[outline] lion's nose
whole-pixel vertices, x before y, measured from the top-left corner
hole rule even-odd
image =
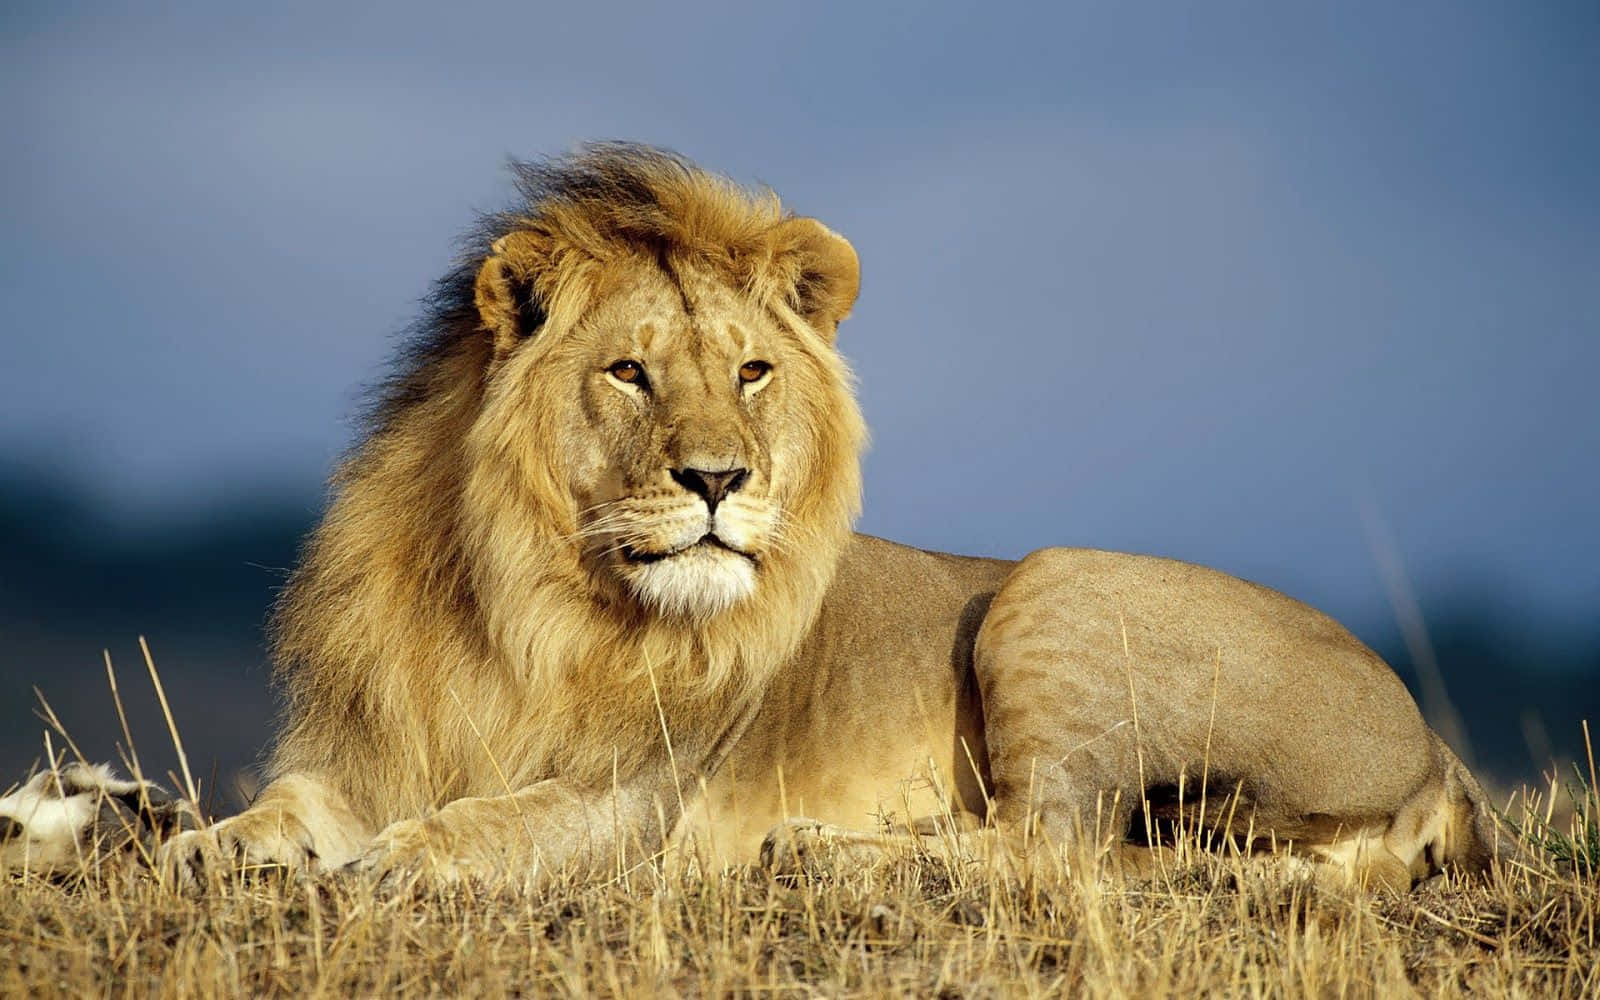
[[[720,502],[728,495],[740,489],[748,477],[748,470],[744,468],[715,471],[687,468],[671,470],[671,477],[684,488],[700,496],[706,501],[709,511],[713,513]]]

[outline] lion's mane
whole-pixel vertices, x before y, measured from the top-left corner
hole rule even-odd
[[[771,192],[751,192],[659,150],[604,144],[565,160],[513,164],[520,200],[513,210],[487,217],[465,244],[458,264],[438,283],[391,380],[380,391],[367,432],[334,476],[332,502],[273,616],[274,659],[287,715],[269,771],[315,773],[337,783],[356,809],[382,823],[466,795],[498,795],[556,773],[602,786],[663,752],[658,740],[711,740],[789,657],[814,618],[859,505],[859,452],[865,436],[847,372],[828,339],[802,319],[807,262],[780,243],[785,211]],[[538,359],[577,322],[599,281],[620,261],[665,253],[687,260],[762,305],[806,347],[809,406],[800,490],[784,512],[785,543],[768,558],[754,596],[708,621],[672,618],[605,597],[579,556],[576,502],[544,464],[555,435],[541,402],[578,389],[539,378]],[[516,232],[538,232],[559,248],[532,288],[530,382],[505,379],[474,299],[474,276],[500,240]]]

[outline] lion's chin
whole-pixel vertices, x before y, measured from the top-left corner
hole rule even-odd
[[[628,583],[639,601],[665,615],[706,620],[727,610],[754,593],[757,584],[755,564],[750,558],[717,546],[699,544],[677,554],[646,563],[630,565],[625,572]]]

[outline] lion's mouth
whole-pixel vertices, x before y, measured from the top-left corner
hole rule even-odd
[[[652,552],[640,551],[627,546],[622,547],[621,553],[627,562],[640,565],[652,564],[697,550],[707,548],[718,548],[742,557],[753,563],[758,561],[753,554],[733,547],[714,534],[709,532],[693,543],[679,548],[663,552]]]

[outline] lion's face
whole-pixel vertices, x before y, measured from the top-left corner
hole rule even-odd
[[[819,396],[818,373],[793,336],[785,336],[770,317],[713,278],[640,267],[585,316],[572,339],[572,361],[581,403],[579,421],[567,429],[564,453],[575,459],[568,473],[586,558],[624,582],[635,597],[665,613],[710,616],[751,595],[774,548],[782,544],[783,510],[801,469],[796,460],[805,447],[808,396]]]
[[[771,574],[786,572],[785,557],[805,535],[791,526],[817,518],[819,499],[833,490],[855,493],[859,419],[841,363],[825,337],[783,324],[771,310],[715,272],[638,257],[608,266],[567,329],[540,332],[511,347],[492,381],[489,420],[501,421],[502,434],[518,427],[529,447],[513,451],[529,476],[565,494],[569,521],[563,528],[599,587],[660,614],[706,620],[752,597]],[[842,460],[853,470],[842,476],[834,468]],[[846,503],[823,506],[853,510],[854,496]]]

